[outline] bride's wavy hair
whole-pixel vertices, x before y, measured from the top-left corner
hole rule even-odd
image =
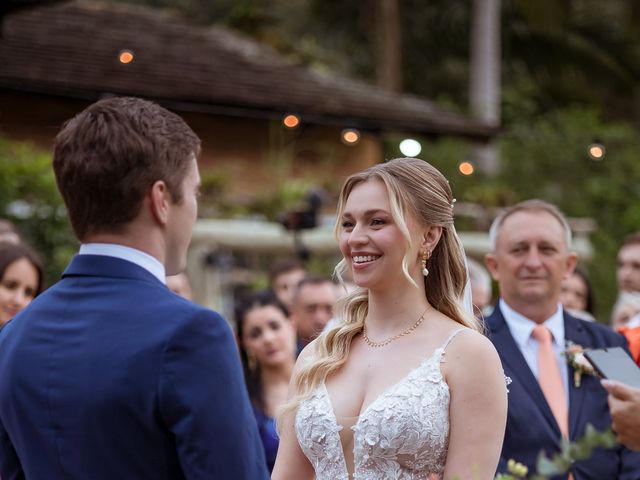
[[[480,321],[462,307],[462,299],[467,279],[467,272],[463,250],[453,224],[453,198],[448,181],[438,170],[423,160],[414,158],[398,158],[371,167],[347,178],[339,196],[337,218],[334,233],[337,239],[341,226],[341,220],[348,197],[357,185],[370,180],[382,181],[388,192],[392,217],[407,241],[402,266],[404,274],[410,282],[418,288],[408,271],[409,263],[419,261],[415,258],[410,258],[411,238],[406,218],[409,214],[422,225],[442,226],[442,235],[429,260],[429,275],[424,279],[427,300],[435,309],[465,326],[482,332]],[[320,382],[324,381],[328,375],[343,366],[348,356],[353,338],[362,331],[368,310],[368,290],[357,288],[337,301],[336,309],[337,325],[320,335],[315,342],[315,350],[307,363],[299,366],[293,378],[294,396],[283,408],[281,414],[295,410],[302,400],[309,397]],[[335,269],[336,276],[342,281],[341,273],[347,268],[346,260],[342,259]]]

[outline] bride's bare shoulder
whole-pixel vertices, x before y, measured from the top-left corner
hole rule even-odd
[[[294,373],[310,363],[317,358],[317,345],[318,339],[314,339],[303,348],[298,356],[295,364]]]
[[[491,341],[483,334],[470,328],[462,327],[462,330],[452,338],[446,349],[444,366],[446,366],[446,372],[448,377],[475,375],[482,377],[491,376],[501,376],[503,371],[499,355]]]
[[[452,356],[472,357],[475,355],[480,355],[497,356],[497,352],[491,341],[487,336],[480,332],[471,328],[461,326],[452,328],[453,337],[450,341],[447,347],[447,355]]]

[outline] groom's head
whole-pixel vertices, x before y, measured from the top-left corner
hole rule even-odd
[[[78,238],[82,241],[91,234],[118,232],[138,215],[144,199],[155,182],[162,181],[175,203],[182,201],[182,183],[199,152],[200,140],[181,118],[156,104],[142,99],[126,97],[116,97],[102,100],[91,105],[66,123],[56,138],[53,165],[59,190],[64,199],[72,226]]]

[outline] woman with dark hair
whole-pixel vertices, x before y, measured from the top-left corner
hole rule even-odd
[[[563,280],[561,288],[560,301],[565,309],[582,319],[594,321],[595,309],[593,290],[587,274],[585,270],[578,266],[572,273],[572,274]]]
[[[294,329],[287,315],[287,310],[275,297],[271,291],[261,291],[250,295],[238,302],[236,309],[236,328],[247,388],[253,407],[265,451],[269,472],[273,469],[279,442],[274,417],[278,408],[286,402],[289,383],[295,361],[296,346]]]
[[[37,256],[26,244],[0,243],[0,327],[6,323],[29,304],[43,289],[43,272],[41,263]]]

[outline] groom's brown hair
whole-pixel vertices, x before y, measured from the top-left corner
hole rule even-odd
[[[155,182],[161,180],[165,182],[174,202],[179,203],[182,199],[181,185],[191,163],[191,157],[199,155],[200,139],[179,116],[150,101],[129,97],[115,97],[98,101],[88,107],[66,123],[56,138],[53,165],[58,186],[66,205],[72,226],[77,236],[82,241],[89,233],[118,232],[138,215],[144,197]]]

